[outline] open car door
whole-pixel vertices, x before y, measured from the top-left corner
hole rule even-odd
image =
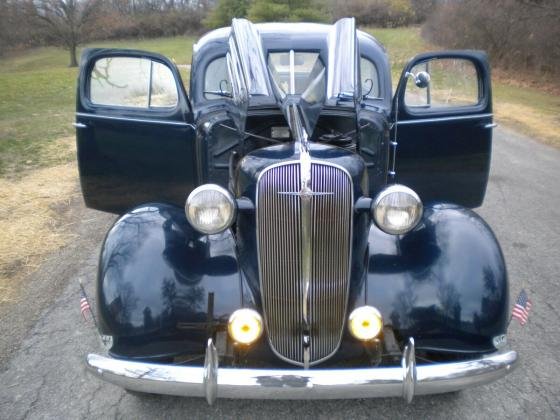
[[[482,205],[486,189],[490,166],[493,122],[490,72],[486,56],[482,51],[446,51],[418,55],[408,63],[403,72],[396,92],[393,105],[394,113],[393,143],[396,147],[395,172],[397,182],[413,188],[425,203],[437,201],[450,202],[473,208]]]
[[[86,205],[91,208],[118,213],[139,204],[152,201],[171,202],[182,206],[189,192],[196,186],[197,178],[195,148],[195,134],[190,107],[179,73],[175,65],[163,56],[142,51],[107,49],[86,49],[82,55],[78,86],[76,121],[78,158],[82,190]]]

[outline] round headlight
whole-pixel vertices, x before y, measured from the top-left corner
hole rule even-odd
[[[373,215],[376,225],[385,232],[391,234],[403,234],[413,229],[419,223],[423,210],[423,205],[418,195],[411,189],[402,185],[391,185],[379,193],[374,201],[373,208]]]
[[[378,310],[371,306],[362,306],[353,310],[349,318],[349,329],[351,333],[356,339],[364,341],[372,340],[379,335],[382,330],[383,326],[382,316]]]
[[[195,188],[188,197],[185,206],[186,217],[191,225],[200,232],[206,234],[213,234],[221,232],[225,230],[231,226],[235,218],[236,206],[234,198],[229,191],[215,184],[206,184]]]
[[[263,329],[263,325],[262,318],[259,313],[252,309],[244,308],[245,309],[240,309],[233,312],[229,319],[228,326],[228,330],[229,334],[234,341],[241,344],[250,344],[257,340],[261,336]]]

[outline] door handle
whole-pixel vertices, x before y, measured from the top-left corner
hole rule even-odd
[[[492,129],[498,126],[498,124],[496,123],[488,123],[484,125],[484,128],[487,129]]]
[[[79,129],[83,129],[88,127],[87,125],[82,123],[76,122],[75,121],[72,125],[76,128]]]

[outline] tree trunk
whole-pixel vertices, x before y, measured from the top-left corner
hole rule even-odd
[[[70,61],[69,67],[77,67],[78,65],[77,58],[76,53],[77,55],[77,46],[75,43],[71,43],[71,45],[69,45]]]

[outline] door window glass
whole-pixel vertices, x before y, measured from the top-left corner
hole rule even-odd
[[[174,107],[177,103],[178,98],[176,85],[174,77],[170,69],[164,64],[157,62],[152,62],[151,94],[150,103],[150,107]]]
[[[479,86],[478,73],[473,63],[469,60],[449,58],[451,59],[436,59],[417,64],[412,68],[407,81],[405,95],[405,102],[407,106],[412,107],[429,109],[434,108],[451,108],[477,105],[479,101]]]
[[[105,57],[96,61],[90,76],[90,99],[92,103],[101,105],[120,106],[136,108],[147,108],[174,107],[178,101],[178,94],[174,76],[170,69],[163,64],[145,58],[131,57]]]
[[[379,98],[379,86],[378,73],[376,67],[374,63],[368,59],[361,57],[360,60],[361,86],[362,84],[362,95],[366,98]]]
[[[226,57],[222,56],[210,62],[206,68],[204,80],[204,95],[206,99],[216,99],[231,95],[231,85],[228,74]]]

